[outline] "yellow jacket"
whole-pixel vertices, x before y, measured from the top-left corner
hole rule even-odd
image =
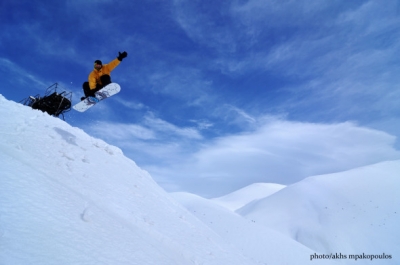
[[[90,73],[88,78],[89,84],[89,86],[91,90],[95,89],[97,84],[100,84],[101,86],[101,82],[100,77],[104,75],[110,75],[110,72],[116,68],[120,63],[120,62],[117,58],[107,64],[103,64],[101,69],[99,70],[95,69]]]

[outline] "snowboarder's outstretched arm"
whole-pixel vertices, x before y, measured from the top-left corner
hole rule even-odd
[[[111,71],[112,71],[119,65],[121,61],[116,58],[116,59],[113,60],[109,63],[103,66],[102,70],[103,74],[104,76],[104,74],[108,74],[109,75]]]

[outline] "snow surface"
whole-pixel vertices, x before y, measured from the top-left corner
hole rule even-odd
[[[172,195],[207,225],[228,241],[233,242],[245,255],[253,257],[257,260],[267,261],[268,264],[314,264],[323,260],[310,260],[310,255],[342,255],[341,259],[335,259],[333,264],[400,264],[400,196],[398,190],[400,186],[400,161],[385,162],[340,173],[311,177],[292,185],[283,188],[275,185],[256,183],[220,198],[208,200],[188,193],[176,193]],[[236,205],[245,205],[235,211]],[[260,242],[259,246],[251,243],[256,241]],[[277,187],[275,193],[271,187]]]
[[[227,242],[231,242],[245,255],[251,257],[255,260],[265,262],[261,264],[308,264],[310,254],[314,253],[314,251],[283,235],[271,229],[264,227],[244,218],[228,209],[221,206],[210,200],[188,193],[179,192],[170,194],[183,204],[190,211],[218,234],[224,238]]]
[[[123,155],[121,150],[102,141],[91,137],[81,130],[70,126],[65,122],[41,112],[7,100],[0,94],[0,117],[1,121],[0,154],[1,165],[0,192],[0,265],[55,264],[183,264],[260,264],[245,257],[230,244],[226,242],[174,200],[152,180],[148,173],[140,169],[134,162]]]
[[[141,169],[131,160],[125,157],[120,149],[88,135],[80,129],[72,127],[66,122],[8,100],[0,95],[0,118],[2,126],[0,130],[0,265],[95,264],[203,264],[233,265],[256,264],[400,264],[400,197],[397,191],[400,186],[400,161],[390,161],[340,173],[311,177],[287,187],[277,184],[257,183],[220,198],[206,199],[185,192],[168,194],[155,183],[147,172]],[[339,259],[309,259],[314,254],[323,255],[348,255]],[[392,259],[361,259],[362,255],[382,255],[384,253]],[[350,254],[361,255],[357,260],[349,258]]]
[[[215,202],[233,211],[235,211],[240,208],[252,202],[266,197],[284,188],[286,186],[281,184],[269,183],[255,183],[248,186],[231,193],[227,194],[227,195],[212,199]]]
[[[395,264],[400,264],[400,161],[389,161],[344,172],[320,176],[311,177],[290,186],[268,197],[251,203],[236,211],[243,216],[267,227],[278,231],[320,253],[329,253],[344,252],[349,253],[392,254],[397,261]]]

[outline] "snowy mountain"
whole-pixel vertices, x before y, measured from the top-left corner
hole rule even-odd
[[[257,224],[250,220],[247,220],[241,216],[222,206],[217,204],[211,200],[207,199],[188,193],[172,193],[172,196],[183,204],[186,208],[228,242],[230,242],[245,255],[265,264],[305,264],[309,263],[309,257],[314,251],[286,236],[279,233],[274,230]]]
[[[241,215],[259,224],[284,234],[319,253],[365,253],[377,255],[384,253],[393,255],[393,259],[397,260],[394,264],[399,264],[400,242],[400,197],[399,193],[400,181],[400,161],[389,161],[344,172],[326,175],[311,177],[285,188],[266,198],[248,204],[237,211]],[[385,264],[391,264],[387,260]]]
[[[400,264],[399,248],[400,198],[397,191],[400,183],[400,161],[391,161],[340,173],[311,177],[287,187],[277,184],[257,183],[220,198],[206,199],[185,192],[168,194],[155,183],[149,174],[123,155],[120,149],[95,138],[59,119],[7,100],[0,94],[0,116],[2,127],[0,131],[0,265],[101,264],[189,264],[226,265],[239,264]]]
[[[88,135],[80,129],[71,127],[66,122],[25,106],[7,100],[0,94],[0,115],[1,119],[0,156],[1,165],[0,192],[0,265],[53,264],[172,264],[239,264],[259,264],[244,256],[181,206],[153,181],[147,172],[143,171],[132,161],[124,156],[120,150]]]
[[[283,188],[275,185],[258,183],[244,188],[220,198],[208,200],[187,193],[177,193],[172,195],[213,230],[230,242],[234,242],[247,255],[271,264],[308,264],[313,257],[312,264],[332,260],[336,264],[399,264],[400,260],[400,199],[398,191],[400,184],[400,161],[389,161],[340,173],[311,177],[292,185]],[[257,239],[260,245],[251,244]],[[274,193],[270,187],[278,187]],[[238,204],[244,206],[236,210]]]

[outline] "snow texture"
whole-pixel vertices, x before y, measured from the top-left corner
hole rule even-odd
[[[0,144],[1,175],[0,184],[0,265],[50,264],[183,264],[255,264],[226,242],[174,200],[152,180],[148,173],[140,169],[134,162],[123,155],[121,150],[102,141],[88,136],[84,131],[72,127],[65,122],[41,112],[7,100],[0,96],[1,137]]]
[[[107,264],[186,264],[232,265],[262,264],[400,264],[400,198],[398,191],[400,184],[400,161],[390,161],[335,174],[311,177],[287,187],[278,184],[256,183],[220,198],[208,199],[184,192],[168,194],[155,183],[149,174],[123,155],[120,149],[95,138],[59,119],[8,100],[0,95],[0,117],[2,125],[0,131],[0,265]]]

